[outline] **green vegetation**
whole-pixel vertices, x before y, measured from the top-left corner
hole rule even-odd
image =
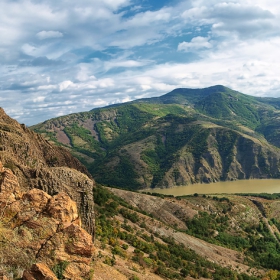
[[[124,188],[136,188],[141,186],[136,180],[138,176],[135,170],[133,165],[127,156],[123,155],[124,156],[117,156],[116,158],[113,156],[103,161],[98,159],[89,169],[92,174],[97,182],[101,182],[106,185],[116,186]],[[109,168],[104,169],[104,165],[109,164],[111,160],[115,160],[113,159],[117,160],[117,164]]]
[[[36,133],[44,135],[44,137],[48,140],[53,142],[57,145],[61,145],[61,143],[59,143],[56,137],[56,133],[52,131],[49,131],[42,129],[35,128],[34,130]]]
[[[101,148],[99,142],[92,137],[91,132],[83,127],[78,125],[77,123],[73,123],[72,125],[65,128],[64,131],[68,137],[69,137],[71,146],[75,149],[72,150],[77,151],[83,153],[87,155],[95,157],[99,156],[100,157],[104,156],[104,152]],[[83,144],[77,143],[75,143],[79,141],[75,141],[75,137],[78,137],[83,140]]]
[[[158,104],[151,104],[142,102],[140,103],[136,103],[134,106],[140,110],[149,114],[152,115],[160,117],[164,117],[168,115],[178,115],[187,116],[188,114],[188,112],[183,108],[177,105],[171,105],[173,104],[168,105]]]
[[[196,108],[205,114],[218,119],[233,119],[240,122],[242,124],[247,126],[251,128],[256,128],[260,122],[258,112],[256,106],[255,107],[256,102],[253,97],[251,97],[239,94],[226,90],[225,92],[215,92],[212,94],[207,96],[200,101],[196,103]]]
[[[239,193],[236,195],[243,196],[249,196],[258,197],[270,200],[273,200],[280,199],[280,193],[275,193],[271,194],[267,193]]]
[[[174,241],[172,238],[159,235],[150,231],[149,226],[143,222],[143,217],[140,218],[141,212],[137,209],[132,207],[121,199],[117,197],[101,186],[97,186],[94,190],[94,194],[96,206],[96,237],[100,242],[102,247],[111,250],[112,256],[103,257],[105,264],[114,265],[115,261],[115,256],[126,259],[131,257],[131,260],[143,267],[151,269],[155,273],[167,279],[174,279],[183,280],[187,275],[197,279],[201,277],[215,279],[245,279],[252,280],[257,278],[244,274],[240,274],[228,268],[223,268],[216,264],[208,261],[198,255],[193,251]],[[198,236],[207,232],[207,226],[215,226],[221,230],[226,230],[227,216],[218,218],[201,212],[199,217],[197,217],[188,223],[190,230]],[[245,249],[249,246],[247,243],[243,244],[234,238],[235,248]],[[226,198],[219,198],[219,203],[228,204],[231,202]],[[133,253],[129,254],[125,251],[130,247],[134,248]],[[117,215],[124,218],[123,222],[116,218]],[[220,238],[229,238],[229,235],[225,235]],[[139,230],[136,225],[141,226],[143,230]],[[228,241],[228,243],[233,243],[233,241]]]
[[[60,261],[62,262],[59,262],[55,265],[52,267],[52,270],[59,280],[60,279],[64,279],[63,274],[69,263],[70,262],[64,261]]]
[[[209,242],[243,252],[246,252],[246,258],[248,265],[265,267],[266,268],[280,270],[280,246],[278,241],[271,234],[265,223],[261,222],[257,225],[249,225],[246,223],[240,223],[239,226],[243,233],[237,235],[232,233],[228,222],[229,218],[228,214],[231,210],[233,205],[229,199],[224,197],[220,198],[214,196],[212,199],[219,202],[220,214],[209,214],[208,212],[202,211],[192,219],[187,221],[186,224],[188,228],[187,233]],[[280,221],[274,217],[270,222],[280,228]],[[259,197],[263,197],[263,195],[259,193]]]
[[[238,138],[238,134],[236,132],[229,130],[222,130],[217,134],[216,138],[219,152],[223,161],[224,176],[229,172],[229,168],[231,163],[232,163],[234,154],[234,148],[236,144]],[[226,179],[225,177],[221,179]]]

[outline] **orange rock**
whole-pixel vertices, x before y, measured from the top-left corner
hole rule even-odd
[[[70,263],[66,268],[63,274],[64,278],[68,280],[77,280],[90,279],[88,280],[94,279],[93,272],[92,268],[89,266],[85,264],[81,263]]]
[[[71,224],[71,223],[79,218],[77,207],[76,203],[65,193],[61,192],[50,199],[47,209],[47,211],[51,217],[55,218],[55,219],[59,220],[61,227],[59,228],[65,228]]]
[[[17,178],[10,169],[3,168],[2,169],[1,175],[2,179],[0,182],[0,202],[4,203],[9,204],[14,202],[21,197],[20,187]]]
[[[94,214],[93,191],[94,182],[86,168],[64,148],[53,145],[38,134],[30,130],[24,125],[19,123],[11,118],[0,107],[0,136],[1,140],[0,151],[2,164],[0,166],[0,194],[2,189],[3,173],[8,169],[2,167],[9,165],[17,178],[22,192],[26,192],[33,188],[42,189],[51,195],[63,191],[67,193],[77,204],[84,227],[94,236]],[[0,208],[5,207],[6,203],[14,201],[16,193],[12,192],[9,197],[2,192],[0,202]]]
[[[30,271],[24,271],[22,280],[58,280],[58,279],[55,274],[51,271],[47,265],[43,263],[35,263],[37,264],[33,264]]]
[[[15,260],[19,257],[17,252],[41,262],[33,265],[30,270],[24,271],[23,280],[56,280],[57,278],[49,268],[60,262],[67,262],[67,268],[64,272],[64,279],[73,280],[91,279],[93,273],[90,266],[94,249],[92,236],[81,227],[81,220],[78,213],[77,205],[66,192],[62,192],[52,197],[42,190],[38,189],[33,189],[21,194],[20,186],[16,177],[11,170],[4,168],[0,161],[0,209],[3,213],[2,218],[9,227],[11,233],[19,237],[11,240],[10,244],[16,248],[13,254]],[[4,262],[9,263],[9,258],[5,258]],[[13,231],[14,227],[18,230]]]
[[[74,224],[71,224],[70,226],[66,228],[63,232],[67,237],[67,241],[66,246],[65,248],[67,253],[86,257],[91,257],[93,253],[94,249],[94,248],[91,235],[86,232],[85,230],[78,226]]]
[[[29,201],[30,207],[31,208],[37,212],[42,212],[46,207],[48,202],[51,198],[52,197],[45,192],[41,190],[37,189],[34,188],[23,195],[23,200],[25,200]]]

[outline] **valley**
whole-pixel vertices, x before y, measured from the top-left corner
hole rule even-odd
[[[277,274],[278,269],[279,247],[279,197],[268,196],[265,198],[257,196],[217,195],[191,195],[179,197],[165,196],[156,194],[150,195],[123,190],[98,186],[95,192],[97,215],[97,241],[100,259],[110,263],[108,258],[115,264],[111,265],[130,279],[146,279],[152,279],[151,272],[165,279],[273,279],[268,275]]]

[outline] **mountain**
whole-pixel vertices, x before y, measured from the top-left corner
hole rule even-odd
[[[159,97],[143,99],[93,110],[86,112],[73,114],[49,120],[30,128],[41,134],[44,138],[68,149],[87,166],[88,170],[98,183],[132,189],[162,187],[170,187],[178,185],[185,185],[202,182],[206,183],[227,180],[258,178],[280,178],[280,172],[280,139],[278,100],[270,98],[258,98],[240,93],[220,85],[202,89],[176,89],[171,92]]]

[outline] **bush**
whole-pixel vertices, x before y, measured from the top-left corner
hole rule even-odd
[[[60,279],[64,279],[63,274],[69,263],[70,262],[64,261],[62,261],[58,263],[52,267],[52,270],[59,280]]]

